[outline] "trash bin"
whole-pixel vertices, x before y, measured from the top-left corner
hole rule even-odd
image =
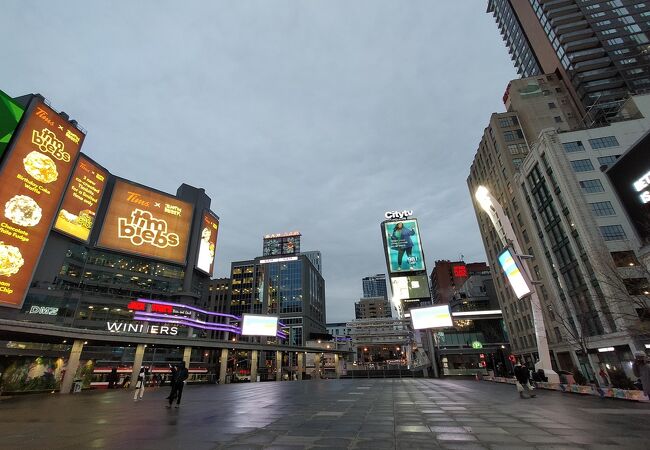
[[[73,383],[72,393],[78,393],[82,391],[82,380],[75,380]]]

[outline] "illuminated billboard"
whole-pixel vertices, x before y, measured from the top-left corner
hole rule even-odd
[[[186,257],[193,213],[193,205],[166,194],[122,180],[117,180],[114,186],[107,212],[104,219],[97,245],[104,248],[156,259],[182,264],[186,263]]]
[[[407,299],[411,299],[430,298],[430,293],[428,279],[426,275],[418,275],[414,276],[400,276],[391,278],[391,282],[393,297],[400,300]]]
[[[23,124],[12,141],[0,170],[0,262],[0,305],[19,308],[22,304],[36,267],[81,146],[85,135],[40,100],[34,99],[31,104]]]
[[[81,153],[63,198],[62,204],[55,221],[54,229],[58,231],[87,243],[94,223],[99,203],[102,197],[107,179],[109,175],[107,171],[93,162]]]
[[[275,337],[278,332],[278,317],[276,316],[259,315],[247,314],[243,314],[242,319],[242,328],[241,335],[260,336],[268,336]]]
[[[5,93],[0,90],[0,160],[5,151],[13,134],[17,127],[24,113],[24,109]]]
[[[212,213],[206,210],[203,215],[200,240],[196,267],[211,276],[213,272],[219,222],[218,218]]]
[[[439,328],[452,327],[453,325],[448,305],[441,305],[439,306],[435,306],[419,308],[412,308],[409,310],[414,329],[422,329]]]
[[[400,221],[388,222],[383,223],[389,269],[391,273],[395,273],[417,271],[425,270],[425,266],[417,221],[414,219]]]
[[[505,249],[498,257],[499,262],[516,296],[520,299],[530,294],[532,290],[525,278],[519,265],[515,259],[514,259],[510,249]]]
[[[300,244],[301,236],[300,232],[293,232],[265,235],[263,241],[263,256],[291,255],[300,253]]]

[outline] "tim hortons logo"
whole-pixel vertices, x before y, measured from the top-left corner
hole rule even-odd
[[[178,234],[168,232],[168,225],[166,221],[154,218],[150,212],[137,209],[132,211],[130,218],[118,217],[118,238],[123,239],[129,239],[134,246],[139,246],[145,244],[149,244],[159,248],[174,247],[178,246],[180,241]]]
[[[43,128],[41,131],[35,130],[32,131],[32,143],[36,145],[42,152],[51,154],[55,159],[70,163],[70,154],[64,151],[64,142],[56,138],[56,134],[47,128]]]

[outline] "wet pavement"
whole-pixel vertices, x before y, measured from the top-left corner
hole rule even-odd
[[[133,402],[132,391],[89,392],[75,395],[24,396],[0,401],[0,449],[83,449],[87,448],[136,449],[346,449],[490,448],[497,449],[548,449],[571,448],[607,449],[650,449],[650,404],[582,396],[551,391],[537,391],[537,399],[520,400],[514,386],[467,380],[392,379],[369,380],[358,379],[191,386],[186,387],[180,409],[165,409],[168,388],[149,388],[142,401]]]

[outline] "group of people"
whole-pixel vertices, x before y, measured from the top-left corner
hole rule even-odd
[[[181,399],[184,386],[189,376],[189,373],[184,361],[182,361],[176,365],[170,365],[171,374],[170,379],[171,390],[170,395],[166,398],[169,403],[166,408],[171,408],[175,399],[176,401],[176,408],[180,406]],[[144,393],[148,371],[147,367],[142,367],[140,370],[136,381],[133,400],[135,401],[142,400]]]

